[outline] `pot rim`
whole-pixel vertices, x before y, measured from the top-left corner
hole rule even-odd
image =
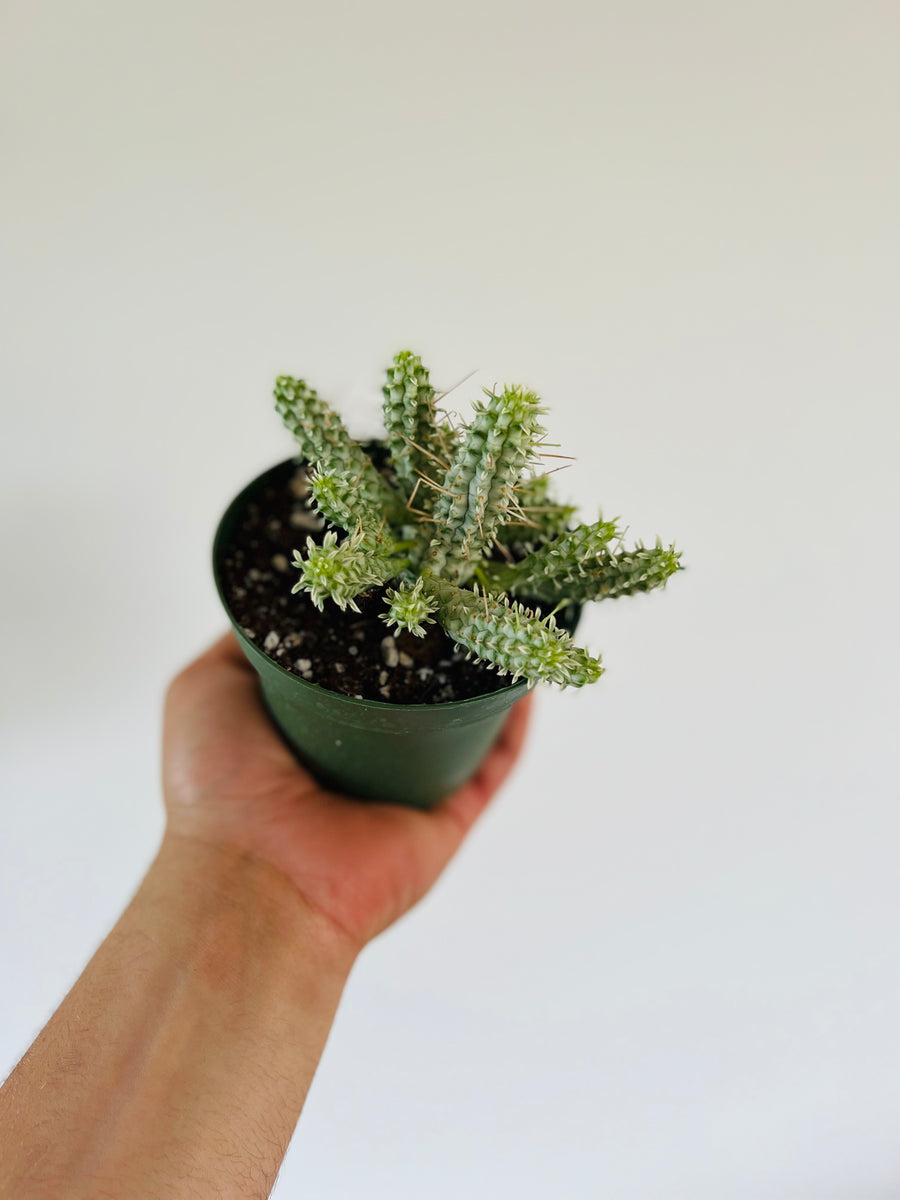
[[[227,506],[217,525],[213,541],[212,552],[213,577],[218,595],[236,636],[241,643],[264,657],[268,664],[300,688],[319,696],[324,694],[335,701],[344,703],[352,708],[367,709],[373,708],[387,711],[458,710],[469,708],[502,695],[522,698],[534,687],[527,680],[521,679],[502,688],[465,699],[432,703],[402,704],[351,697],[303,679],[279,664],[259,646],[245,635],[236,620],[227,601],[219,567],[219,561],[225,540],[225,526],[239,505],[270,475],[292,463],[298,466],[304,465],[304,460],[297,456],[291,456],[262,472],[237,493]]]

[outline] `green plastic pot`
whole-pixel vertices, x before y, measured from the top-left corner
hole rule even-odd
[[[213,550],[213,570],[217,589],[242,650],[258,674],[264,702],[279,731],[311,773],[325,785],[357,797],[430,809],[473,775],[502,728],[510,709],[531,690],[525,680],[473,699],[437,704],[406,705],[355,699],[328,690],[300,678],[271,659],[244,634],[228,608],[219,563],[241,513],[270,477],[285,468],[289,459],[257,477],[231,502],[216,531]],[[566,624],[573,630],[577,615]]]

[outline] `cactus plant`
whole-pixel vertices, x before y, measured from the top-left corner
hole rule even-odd
[[[439,411],[428,373],[418,355],[405,350],[395,356],[383,388],[388,469],[380,472],[333,411],[305,381],[282,375],[275,383],[275,406],[313,471],[310,502],[332,527],[320,544],[308,537],[306,548],[294,552],[294,566],[301,573],[292,591],[305,591],[320,610],[329,599],[341,609],[357,609],[356,598],[372,586],[386,586],[384,620],[389,628],[421,636],[434,620],[472,657],[515,679],[577,687],[597,681],[603,670],[600,660],[574,644],[569,633],[556,625],[555,613],[564,605],[620,596],[659,587],[680,567],[680,554],[671,546],[624,548],[618,523],[602,519],[573,526],[575,508],[552,501],[547,475],[540,472],[545,410],[535,392],[517,385],[485,392],[467,426],[456,429]]]

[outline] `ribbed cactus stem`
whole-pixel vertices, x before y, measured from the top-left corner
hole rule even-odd
[[[307,539],[307,554],[305,558],[295,549],[293,566],[301,571],[301,578],[293,587],[291,592],[306,591],[320,610],[324,608],[324,601],[330,598],[343,610],[349,607],[353,611],[359,611],[355,598],[368,587],[384,583],[397,573],[398,563],[386,555],[374,551],[363,543],[361,537],[352,537],[338,544],[336,532],[329,531],[321,544],[316,544],[311,537]]]
[[[477,561],[492,542],[496,531],[508,515],[515,502],[515,490],[524,470],[532,460],[538,442],[545,432],[538,418],[543,411],[537,395],[521,387],[508,387],[498,394],[487,392],[489,402],[476,404],[474,417],[444,479],[433,513],[437,528],[423,571],[448,577],[460,582],[471,576]]]
[[[359,502],[386,512],[392,519],[402,513],[403,503],[376,469],[361,447],[351,438],[339,417],[304,380],[281,375],[276,381],[274,392],[276,407],[285,425],[297,440],[301,457],[309,463],[319,463],[324,472],[345,475],[350,479]]]
[[[578,687],[597,681],[603,669],[599,660],[573,644],[568,633],[558,628],[553,617],[541,618],[514,601],[458,587],[446,580],[425,577],[425,589],[437,602],[440,621],[444,629],[477,660],[492,665],[502,675],[512,674],[514,680],[523,677],[533,684],[542,681]]]
[[[383,413],[388,445],[399,485],[408,499],[416,491],[416,507],[427,509],[434,503],[434,491],[429,487],[416,487],[423,476],[432,480],[440,478],[446,470],[449,448],[446,429],[437,419],[434,390],[430,383],[428,370],[423,366],[421,358],[410,351],[403,351],[396,355],[388,370],[383,392]]]
[[[555,603],[562,597],[569,603],[584,603],[649,591],[664,586],[669,578],[680,569],[681,552],[675,550],[674,546],[665,547],[659,541],[654,548],[639,546],[634,549],[602,553],[590,564],[586,566],[583,574],[570,579],[561,587],[551,580],[537,581],[516,590],[534,600]]]
[[[310,497],[317,510],[326,520],[344,530],[352,532],[361,526],[365,531],[367,541],[374,542],[384,535],[386,523],[384,511],[379,506],[368,502],[368,497],[361,495],[354,478],[347,472],[328,471],[320,461],[315,467],[310,484]]]
[[[516,593],[538,599],[552,592],[559,596],[569,596],[569,584],[584,577],[596,563],[599,556],[608,550],[609,544],[620,535],[615,521],[605,521],[601,518],[589,525],[582,525],[546,543],[518,563],[510,564],[489,562],[483,565],[483,573],[492,590]]]

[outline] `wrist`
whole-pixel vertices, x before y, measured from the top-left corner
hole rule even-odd
[[[151,904],[177,905],[181,948],[193,969],[207,958],[211,967],[251,955],[258,965],[284,976],[285,985],[315,976],[325,990],[342,989],[360,948],[324,914],[308,903],[290,880],[274,866],[240,847],[209,842],[201,838],[168,830],[141,889]]]

